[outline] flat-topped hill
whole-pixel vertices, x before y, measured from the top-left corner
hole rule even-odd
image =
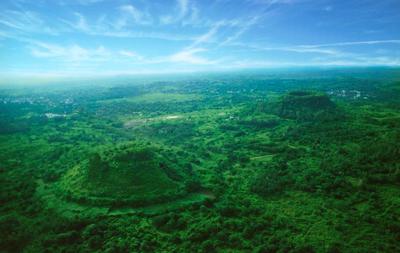
[[[92,204],[121,204],[138,205],[165,201],[183,194],[183,183],[178,170],[172,167],[161,150],[150,145],[134,143],[133,144],[117,147],[119,148],[109,149],[90,155],[87,160],[70,169],[62,179],[59,185],[60,190],[69,198],[76,201],[83,202],[88,202]]]
[[[309,120],[325,118],[329,118],[335,114],[336,114],[336,105],[332,102],[328,96],[322,93],[318,93],[309,91],[292,91],[282,97],[276,105],[276,112],[280,117],[292,119],[303,120]]]

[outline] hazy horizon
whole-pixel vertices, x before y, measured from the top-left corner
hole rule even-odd
[[[380,74],[384,76],[390,73],[393,76],[400,76],[400,67],[394,66],[370,66],[364,67],[358,66],[354,67],[344,66],[327,66],[323,67],[311,66],[306,67],[278,67],[223,70],[205,71],[171,72],[136,73],[114,74],[88,74],[84,75],[60,74],[45,75],[40,73],[39,74],[13,75],[5,74],[0,81],[0,88],[11,88],[15,86],[24,87],[26,86],[71,84],[84,85],[90,84],[93,85],[110,82],[121,81],[126,84],[139,81],[150,83],[156,81],[179,80],[198,80],[210,78],[223,78],[227,79],[237,76],[257,76],[274,78],[278,76],[282,78],[289,76],[296,77],[303,75],[306,73],[311,74],[323,75],[329,77],[340,75],[359,77],[369,73],[368,78],[380,78]],[[370,73],[375,73],[373,77]]]

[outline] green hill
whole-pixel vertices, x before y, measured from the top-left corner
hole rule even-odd
[[[322,93],[319,93],[307,91],[294,91],[290,92],[281,98],[279,102],[275,106],[275,110],[278,115],[283,118],[302,120],[331,119],[336,116],[337,111],[336,109],[336,105],[330,100],[328,96]]]
[[[172,199],[183,194],[183,185],[182,178],[177,170],[173,169],[160,150],[154,147],[147,145],[135,143],[130,145],[112,149],[108,149],[102,152],[92,154],[87,160],[72,168],[64,175],[59,185],[60,190],[66,197],[76,201],[92,204],[134,205],[138,206],[147,204],[158,203]]]

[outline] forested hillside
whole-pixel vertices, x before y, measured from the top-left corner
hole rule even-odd
[[[183,78],[165,77],[165,81],[145,81],[124,79],[87,85],[58,86],[4,87],[0,90],[0,252],[261,252],[400,252],[400,90],[399,71],[395,69],[368,69],[355,71],[340,69],[269,74],[264,72],[229,74],[213,74]]]

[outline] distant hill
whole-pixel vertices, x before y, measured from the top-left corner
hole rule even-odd
[[[331,119],[336,117],[338,112],[336,106],[330,99],[326,94],[308,91],[292,91],[280,98],[278,102],[277,102],[272,105],[273,111],[279,116],[283,118],[299,120],[305,121],[314,120],[322,120]]]

